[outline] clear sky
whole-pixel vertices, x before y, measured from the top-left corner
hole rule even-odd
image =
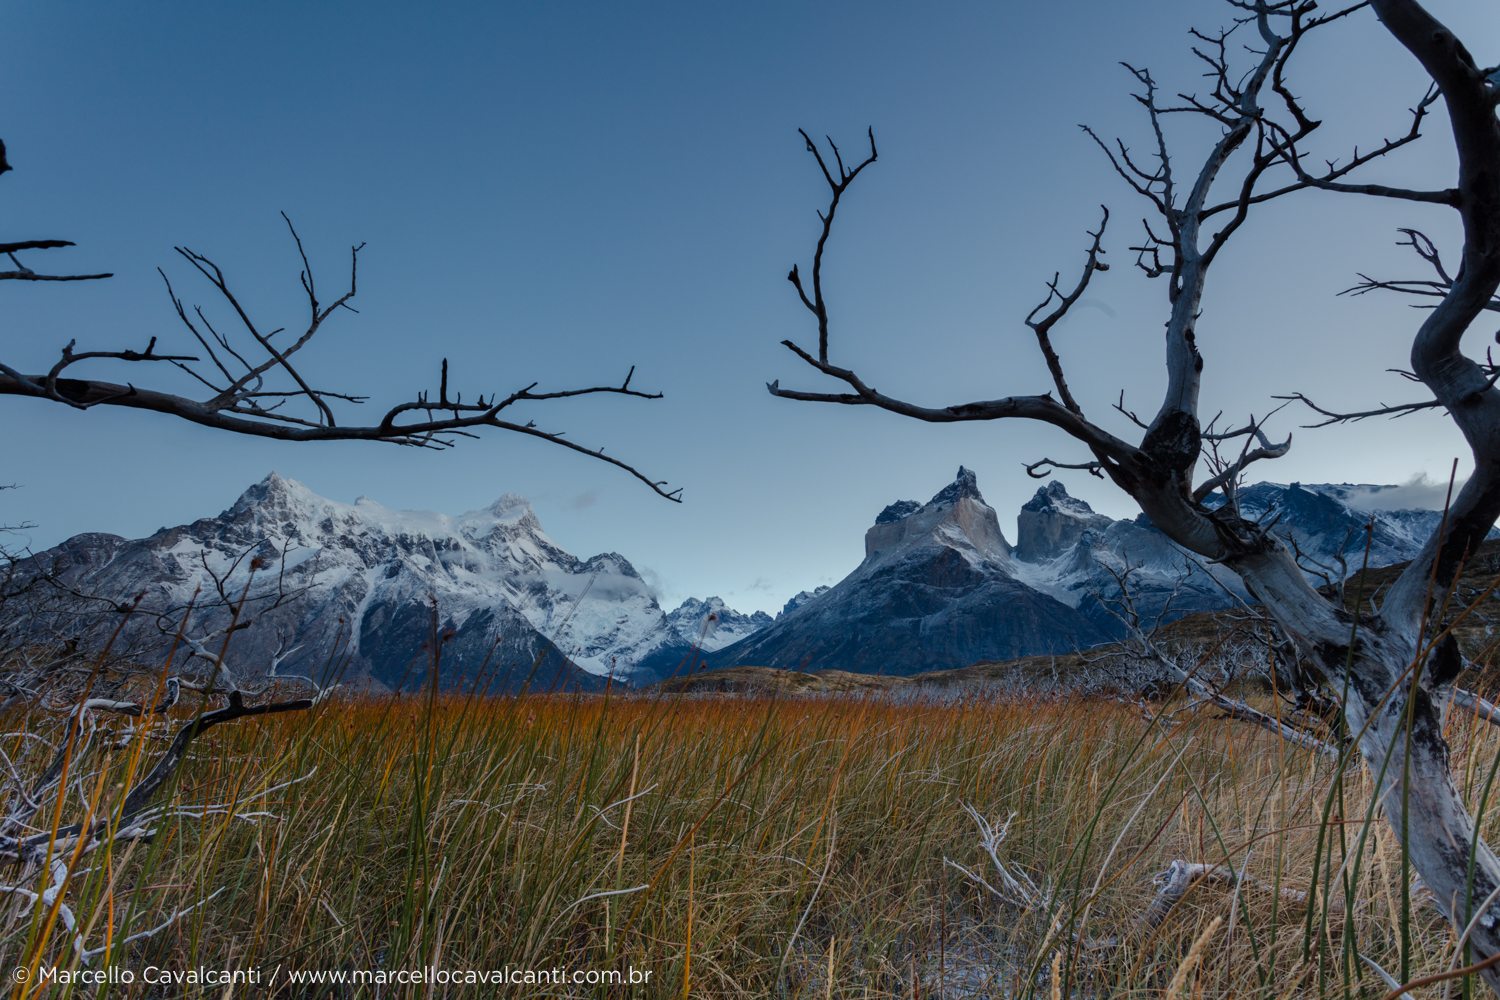
[[[1198,86],[1187,26],[1217,27],[1228,9],[1204,0],[1057,0],[1048,4],[946,3],[194,3],[9,4],[0,62],[12,172],[0,179],[0,235],[75,239],[46,264],[118,275],[95,285],[4,282],[4,360],[29,371],[48,366],[69,337],[83,348],[183,344],[154,268],[167,267],[189,301],[213,301],[173,257],[179,242],[214,256],[270,327],[299,320],[298,265],[277,213],[284,209],[299,225],[325,289],[342,280],[350,243],[364,240],[358,315],[341,315],[307,354],[308,374],[388,404],[433,384],[441,355],[467,392],[612,381],[636,364],[638,386],[665,390],[662,402],[603,399],[538,408],[536,419],[684,487],[685,504],[666,503],[617,470],[535,441],[495,434],[441,454],[374,444],[283,444],[218,434],[159,416],[0,399],[8,521],[31,520],[35,546],[91,529],[134,536],[216,512],[273,468],[336,500],[368,495],[390,506],[463,512],[510,491],[530,497],[547,532],[571,552],[621,551],[660,587],[665,603],[716,592],[738,607],[775,609],[796,590],[838,580],[860,560],[863,531],[888,501],[929,496],[967,464],[1006,526],[1035,487],[1022,462],[1078,454],[1054,431],[1016,423],[931,427],[875,412],[772,400],[763,384],[818,385],[778,341],[815,335],[784,274],[810,254],[826,192],[795,131],[800,126],[858,148],[866,125],[876,127],[882,157],[848,197],[828,260],[835,357],[887,392],[937,404],[1047,388],[1023,318],[1055,268],[1073,273],[1101,201],[1115,208],[1112,262],[1058,337],[1076,391],[1103,421],[1119,391],[1148,411],[1160,389],[1164,289],[1126,266],[1142,212],[1076,126],[1145,139],[1119,60],[1143,63],[1176,88]],[[1397,300],[1335,298],[1359,269],[1397,277],[1415,271],[1393,244],[1399,224],[1452,236],[1444,210],[1312,193],[1258,212],[1217,266],[1200,326],[1207,405],[1244,417],[1278,391],[1303,390],[1348,407],[1408,398],[1409,387],[1384,370],[1404,364],[1415,313]],[[1298,54],[1296,86],[1325,121],[1329,156],[1403,130],[1423,82],[1409,59],[1365,13]],[[1445,476],[1462,442],[1437,416],[1298,433],[1291,455],[1261,470],[1274,480],[1388,482]],[[1377,169],[1377,176],[1440,187],[1454,172],[1440,115],[1422,146]],[[1431,7],[1497,63],[1495,10],[1489,0],[1433,0]],[[1074,473],[1067,486],[1116,517],[1133,511],[1109,486]]]

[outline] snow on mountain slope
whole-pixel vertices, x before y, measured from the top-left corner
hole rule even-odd
[[[790,598],[775,618],[779,619],[790,614],[813,599],[821,596],[832,588],[827,585],[819,585],[815,589],[802,591]]]
[[[1369,537],[1369,565],[1382,566],[1410,559],[1441,523],[1442,513],[1436,510],[1393,509],[1367,504],[1370,498],[1398,488],[1352,484],[1280,484],[1261,481],[1238,490],[1240,513],[1249,518],[1275,523],[1273,530],[1295,542],[1307,565],[1317,564],[1319,574],[1356,572],[1365,558],[1367,524],[1373,525]],[[1211,502],[1223,503],[1223,498],[1215,495]]]
[[[251,674],[265,668],[280,645],[296,648],[283,664],[287,672],[317,673],[347,654],[350,676],[393,689],[423,683],[430,662],[435,608],[444,683],[466,684],[482,676],[493,689],[603,686],[606,677],[645,683],[692,666],[700,655],[712,665],[820,666],[902,673],[1089,645],[1119,635],[1122,574],[1138,613],[1150,621],[1223,606],[1244,593],[1231,573],[1190,558],[1142,517],[1117,521],[1097,513],[1055,481],[1044,486],[1018,512],[1016,544],[1011,546],[970,471],[964,468],[928,502],[898,501],[881,512],[865,534],[865,560],[839,584],[797,594],[777,616],[738,613],[717,598],[691,599],[667,614],[629,561],[615,552],[580,560],[548,538],[526,500],[507,494],[485,508],[460,515],[391,510],[369,499],[336,503],[274,473],[251,487],[225,512],[137,540],[84,533],[34,558],[79,591],[125,601],[139,593],[147,610],[182,607],[197,597],[196,621],[205,630],[228,619],[222,591],[238,595],[258,559],[254,595],[275,592],[278,576],[294,600],[252,599],[247,610],[258,624],[236,636],[231,658]],[[1410,558],[1441,519],[1437,511],[1390,509],[1391,487],[1260,483],[1239,490],[1241,512],[1273,524],[1324,574],[1357,570],[1365,554],[1364,524],[1373,523],[1369,561],[1374,567]],[[127,639],[165,649],[155,616],[144,613],[131,622]],[[103,617],[75,625],[81,634],[114,626]]]
[[[625,558],[610,552],[583,561],[561,549],[545,534],[525,498],[506,494],[486,508],[456,516],[428,512],[394,511],[364,497],[351,506],[325,500],[298,483],[273,475],[247,492],[236,508],[250,500],[262,513],[257,524],[276,548],[288,546],[293,559],[320,558],[323,566],[314,583],[327,585],[382,563],[387,569],[370,582],[368,600],[421,600],[432,593],[443,613],[460,626],[475,612],[503,605],[520,612],[534,629],[554,643],[576,665],[593,674],[627,673],[638,658],[663,640],[663,615],[650,590]],[[189,546],[216,542],[211,535],[190,539]],[[267,510],[277,511],[277,518],[266,519]]]
[[[758,611],[748,615],[726,606],[721,598],[715,596],[704,600],[689,598],[666,616],[668,625],[676,635],[691,646],[705,652],[715,651],[749,636],[772,622],[771,615]]]
[[[422,671],[433,606],[449,633],[443,655],[458,676],[484,668],[489,646],[515,661],[500,665],[521,677],[538,672],[538,664],[558,662],[544,670],[589,687],[587,676],[654,679],[645,663],[679,656],[686,644],[630,562],[615,552],[580,560],[551,541],[524,498],[508,494],[483,509],[459,515],[392,510],[366,498],[347,505],[321,497],[299,483],[273,474],[248,489],[226,512],[135,541],[83,534],[38,557],[40,564],[59,565],[83,591],[117,596],[145,591],[149,608],[186,605],[196,592],[214,593],[216,577],[230,594],[244,588],[253,556],[266,563],[252,592],[264,591],[282,573],[289,588],[304,591],[298,599],[268,612],[266,628],[300,637],[303,648],[287,665],[309,669],[333,653],[331,636],[343,627],[354,668],[391,687]],[[725,642],[752,632],[759,621],[724,608]],[[236,641],[242,658],[267,658],[249,631]]]
[[[1018,543],[1014,571],[1017,578],[1083,612],[1111,637],[1119,632],[1125,595],[1147,623],[1179,617],[1189,612],[1221,607],[1234,595],[1243,597],[1243,589],[1233,574],[1188,555],[1142,518],[1118,521],[1094,512],[1086,502],[1069,495],[1061,482],[1053,481],[1039,489],[1018,513]]]

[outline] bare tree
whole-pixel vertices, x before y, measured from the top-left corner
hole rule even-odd
[[[1127,66],[1151,129],[1149,157],[1088,131],[1120,176],[1154,213],[1134,251],[1139,269],[1166,284],[1166,392],[1155,414],[1143,420],[1116,403],[1133,427],[1128,440],[1090,418],[1070,388],[1052,335],[1105,264],[1103,240],[1108,211],[1090,240],[1081,274],[1074,282],[1049,281],[1047,298],[1026,318],[1051,375],[1050,391],[938,406],[914,403],[874,389],[852,369],[832,361],[823,262],[836,212],[852,183],[878,156],[872,132],[867,154],[851,167],[830,140],[827,153],[802,133],[831,193],[807,282],[796,267],[788,276],[817,325],[816,348],[782,342],[813,369],[843,385],[837,392],[767,388],[781,398],[877,408],[932,423],[1026,419],[1054,426],[1084,446],[1088,460],[1050,465],[1098,472],[1122,488],[1177,545],[1234,571],[1296,647],[1312,682],[1338,702],[1372,776],[1385,816],[1445,916],[1463,929],[1479,962],[1500,961],[1500,860],[1479,835],[1451,775],[1441,719],[1461,665],[1446,595],[1500,514],[1500,401],[1494,365],[1466,356],[1463,342],[1481,315],[1500,308],[1500,120],[1500,68],[1482,68],[1455,35],[1415,0],[1367,0],[1324,13],[1305,0],[1227,0],[1233,12],[1227,30],[1193,33],[1195,55],[1207,67],[1208,93],[1165,96],[1148,69]],[[1199,326],[1207,277],[1221,252],[1255,207],[1308,189],[1446,208],[1459,214],[1463,237],[1456,268],[1445,266],[1430,239],[1409,233],[1412,246],[1436,275],[1419,283],[1364,280],[1354,290],[1412,292],[1430,306],[1412,337],[1410,377],[1432,395],[1415,403],[1347,414],[1319,408],[1325,421],[1434,408],[1456,423],[1471,449],[1476,471],[1453,499],[1442,524],[1374,610],[1351,611],[1313,586],[1290,551],[1266,526],[1241,516],[1231,486],[1250,465],[1285,455],[1292,442],[1269,440],[1261,419],[1219,432],[1201,418],[1200,386],[1205,357]],[[1369,11],[1420,64],[1432,84],[1411,109],[1403,132],[1313,168],[1306,145],[1320,125],[1290,88],[1286,71],[1296,51],[1311,33]],[[1428,190],[1365,181],[1368,166],[1414,141],[1439,100],[1446,110],[1459,167],[1455,185]],[[1218,136],[1185,171],[1168,138],[1179,120],[1209,122]],[[1239,445],[1229,462],[1208,463],[1204,451],[1222,455],[1231,441]],[[1500,967],[1490,963],[1481,974],[1500,993]],[[1230,486],[1230,502],[1214,507],[1208,495]]]
[[[121,407],[150,410],[233,433],[291,441],[365,440],[441,449],[490,428],[538,438],[616,466],[634,476],[667,500],[680,501],[681,492],[597,448],[574,443],[561,431],[546,430],[516,412],[527,405],[603,394],[655,400],[662,394],[633,388],[633,366],[620,383],[545,390],[535,381],[506,393],[482,391],[468,399],[449,385],[448,359],[442,359],[436,392],[424,390],[389,407],[373,424],[342,424],[335,409],[366,403],[368,396],[323,387],[303,371],[301,353],[337,314],[354,311],[361,243],[350,249],[348,281],[332,298],[320,296],[309,257],[291,220],[282,214],[301,264],[299,278],[307,309],[291,334],[286,327],[268,328],[234,290],[227,275],[210,257],[181,245],[175,251],[206,282],[220,305],[218,314],[180,298],[165,271],[159,271],[176,315],[192,345],[186,354],[161,350],[154,335],[143,348],[78,349],[76,339],[63,346],[57,361],[46,372],[24,373],[0,360],[0,394],[31,397],[82,409]],[[93,361],[178,369],[198,391],[187,393],[77,376],[76,368]],[[110,278],[110,273],[64,274],[38,272],[24,263],[19,255],[74,246],[64,239],[0,241],[0,253],[9,259],[13,269],[0,271],[0,280],[49,281],[88,281]],[[0,176],[12,169],[0,142]]]

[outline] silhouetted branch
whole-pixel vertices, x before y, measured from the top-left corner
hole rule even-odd
[[[1060,399],[1069,410],[1081,417],[1083,412],[1068,386],[1060,359],[1051,342],[1051,329],[1064,317],[1085,292],[1094,273],[1108,270],[1109,265],[1101,260],[1103,254],[1102,239],[1109,220],[1108,206],[1101,206],[1102,217],[1098,229],[1088,232],[1093,241],[1087,252],[1086,261],[1078,280],[1070,291],[1064,292],[1059,289],[1060,273],[1055,273],[1052,280],[1048,282],[1048,295],[1026,318],[1025,322],[1033,330]]]
[[[830,137],[827,142],[834,159],[834,170],[830,170],[829,165],[818,146],[804,130],[799,130],[808,150],[813,156],[831,191],[829,206],[826,212],[819,213],[822,227],[813,257],[812,280],[812,297],[805,290],[798,267],[794,264],[787,278],[795,287],[802,303],[817,318],[819,339],[818,358],[826,364],[828,357],[828,314],[822,288],[822,266],[825,247],[832,230],[835,215],[841,199],[860,172],[877,160],[878,154],[872,127],[867,132],[870,153],[851,170],[845,167],[839,150]]]
[[[1044,352],[1050,352],[1049,364],[1064,402],[1047,393],[985,400],[940,407],[921,406],[881,392],[868,385],[854,370],[832,364],[828,359],[829,308],[822,289],[821,268],[838,203],[859,173],[876,160],[876,148],[870,131],[870,155],[852,170],[846,169],[833,143],[834,169],[803,130],[801,134],[831,190],[829,209],[818,214],[822,225],[814,254],[813,289],[810,297],[795,265],[789,276],[805,308],[817,318],[819,346],[816,356],[789,339],[781,343],[816,371],[849,385],[853,392],[817,392],[782,388],[778,380],[767,384],[768,391],[779,398],[875,407],[927,422],[966,422],[1016,418],[1037,420],[1054,425],[1089,446],[1099,463],[1129,461],[1135,449],[1084,418],[1066,385],[1061,366],[1051,346],[1050,332],[1084,292],[1093,273],[1108,269],[1101,259],[1104,221],[1098,230],[1089,232],[1093,239],[1081,277],[1071,291],[1061,291],[1056,276],[1049,284],[1049,296],[1026,317]]]
[[[1050,477],[1054,471],[1064,469],[1086,471],[1097,477],[1103,478],[1104,474],[1102,463],[1096,462],[1088,462],[1074,463],[1060,462],[1047,458],[1025,464],[1026,473],[1032,478],[1039,479],[1045,479]]]
[[[591,395],[614,395],[654,400],[662,394],[632,388],[633,367],[620,383],[539,391],[535,382],[509,393],[450,394],[446,358],[436,392],[422,391],[389,407],[373,424],[342,424],[335,407],[365,403],[365,394],[321,387],[301,369],[302,353],[338,312],[354,312],[361,244],[351,247],[348,283],[330,302],[321,300],[307,249],[289,218],[282,214],[300,262],[299,281],[307,302],[306,320],[290,341],[285,329],[262,326],[219,265],[205,254],[180,245],[175,252],[206,281],[231,319],[222,329],[201,306],[187,307],[165,272],[161,272],[174,312],[201,352],[193,354],[158,352],[154,336],[144,350],[108,349],[76,350],[76,341],[69,341],[48,371],[28,374],[0,362],[0,394],[43,399],[81,409],[109,406],[149,410],[232,433],[292,441],[368,440],[441,450],[488,428],[538,438],[616,466],[643,482],[659,495],[677,502],[681,492],[597,448],[574,443],[560,431],[540,429],[534,420],[511,418],[512,408]],[[129,364],[166,364],[183,372],[202,392],[195,395],[76,375],[79,366],[102,361]],[[26,240],[0,244],[17,269],[0,273],[0,279],[45,280],[90,280],[110,275],[43,275],[21,264],[15,254],[73,245],[63,240]],[[846,187],[860,168],[845,173],[840,162],[838,187]]]
[[[1317,428],[1342,423],[1357,422],[1374,417],[1399,417],[1423,410],[1438,408],[1442,405],[1435,400],[1402,404],[1382,405],[1370,409],[1357,411],[1337,411],[1328,409],[1318,404],[1302,393],[1279,394],[1274,398],[1299,402],[1324,418],[1323,420],[1303,425],[1308,428]]]

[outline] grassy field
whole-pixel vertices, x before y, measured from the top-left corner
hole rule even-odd
[[[539,697],[490,701],[444,697],[327,702],[306,713],[237,722],[205,734],[172,794],[179,803],[229,803],[223,814],[163,821],[155,838],[100,855],[65,893],[92,947],[113,945],[93,967],[249,967],[286,970],[523,967],[649,970],[649,985],[516,988],[328,986],[321,996],[469,995],[783,997],[1174,996],[1381,996],[1389,989],[1365,959],[1401,980],[1449,968],[1454,937],[1407,886],[1399,851],[1369,812],[1367,779],[1245,726],[1200,715],[1151,724],[1133,707],[1102,701],[927,703],[855,698]],[[0,948],[0,968],[77,965],[63,928],[40,903],[23,905]],[[1175,859],[1227,864],[1246,875],[1238,885],[1202,882],[1154,929],[1137,923],[1155,893],[1151,877]],[[1015,815],[997,856],[1037,883],[1041,905],[1006,904],[944,859],[999,884],[965,804],[996,821]],[[1497,748],[1491,736],[1456,722],[1457,771],[1474,802],[1486,793]],[[103,811],[140,742],[113,751],[109,773],[86,788]],[[76,987],[72,995],[199,995],[137,984],[129,988]],[[153,937],[118,943],[218,890],[218,895]],[[4,750],[27,767],[26,739],[9,736]],[[39,992],[34,983],[16,995],[69,995],[61,985]],[[280,996],[321,995],[314,989],[281,987]],[[233,820],[234,811],[272,814]]]

